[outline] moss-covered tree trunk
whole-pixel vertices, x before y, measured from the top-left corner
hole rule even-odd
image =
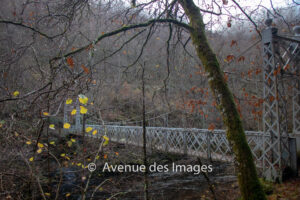
[[[251,151],[248,145],[242,123],[232,94],[228,87],[223,75],[223,72],[217,59],[215,54],[210,47],[205,34],[205,27],[202,16],[198,7],[194,4],[193,0],[179,0],[179,1],[190,21],[190,26],[194,29],[190,31],[192,40],[197,52],[197,54],[205,68],[205,69],[208,74],[209,85],[216,100],[218,108],[221,113],[223,120],[227,130],[227,138],[234,152],[236,160],[236,167],[238,170],[238,179],[241,193],[243,200],[265,200],[266,198],[263,190],[258,178]]]

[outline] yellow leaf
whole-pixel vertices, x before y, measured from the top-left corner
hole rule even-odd
[[[97,161],[99,159],[99,155],[97,155],[96,158]]]
[[[37,145],[39,148],[43,148],[45,146],[41,143],[37,143],[39,144]]]
[[[87,133],[91,131],[93,128],[91,127],[87,127],[86,130]]]
[[[56,142],[52,141],[48,144],[54,145],[55,143]]]
[[[76,140],[72,138],[71,140],[72,142],[76,142]]]
[[[73,146],[72,145],[72,142],[71,141],[67,141],[68,148],[69,147]]]
[[[81,166],[81,163],[77,163],[77,166]]]
[[[79,97],[79,102],[82,104],[86,105],[88,102],[88,97],[84,96],[86,95],[80,94]]]
[[[110,142],[107,140],[105,140],[103,144],[103,146],[105,146]]]
[[[71,104],[72,103],[72,99],[68,98],[66,101],[66,104]]]
[[[72,194],[68,193],[64,196],[68,197]]]
[[[31,163],[34,159],[34,157],[30,157],[32,158],[29,158],[29,160]]]
[[[87,113],[87,109],[83,106],[80,106],[80,113],[82,114],[86,114]]]
[[[50,124],[49,127],[50,129],[55,130],[55,125],[54,124]]]
[[[76,108],[75,110],[74,108],[71,112],[71,115],[75,115],[77,112]]]
[[[63,153],[59,156],[64,157],[65,157],[65,155],[67,154]]]
[[[64,129],[69,129],[71,125],[68,123],[64,123],[64,127],[63,125]]]
[[[94,135],[98,134],[97,133],[97,130],[95,130],[91,133]]]
[[[19,91],[15,91],[14,93],[13,91],[13,96],[15,96],[15,97],[19,95],[20,94]]]
[[[44,117],[45,116],[49,116],[49,113],[47,112],[43,112]]]
[[[106,136],[103,136],[103,139],[107,141],[110,139]]]
[[[39,154],[43,151],[42,150],[40,147],[37,151],[38,155]]]
[[[14,132],[16,137],[20,136],[19,135],[16,131]]]
[[[26,144],[29,145],[33,142],[30,141],[27,141]]]
[[[49,193],[45,193],[46,196],[51,196],[51,194]]]

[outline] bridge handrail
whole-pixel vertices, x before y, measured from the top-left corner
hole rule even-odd
[[[147,130],[162,130],[167,131],[186,132],[191,132],[204,133],[211,132],[214,134],[225,134],[227,130],[219,129],[210,130],[206,129],[190,128],[179,128],[161,127],[146,127]],[[114,128],[114,129],[118,128],[127,129],[135,129],[142,130],[142,127],[140,126],[124,126],[106,125],[91,125],[87,124],[86,127],[97,127],[101,128],[105,127],[108,129]],[[257,136],[270,136],[267,134],[262,133],[264,132],[254,131],[245,131],[246,135]]]

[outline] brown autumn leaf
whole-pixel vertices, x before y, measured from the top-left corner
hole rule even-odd
[[[226,83],[228,80],[228,74],[226,73],[224,73],[224,79]]]
[[[237,41],[233,40],[232,39],[230,46],[231,47],[235,45],[236,47],[237,45]]]
[[[88,51],[92,49],[93,47],[94,49],[93,44],[91,44],[87,46],[89,47],[86,48],[86,51]]]
[[[226,5],[228,4],[228,0],[222,0],[223,4]]]
[[[227,22],[227,27],[230,28],[232,24],[231,25],[232,20],[229,18]]]
[[[244,56],[240,56],[238,59],[238,62],[244,61],[245,59],[245,57]]]
[[[290,65],[288,63],[284,68],[285,71],[289,69],[290,67]]]
[[[216,126],[212,123],[211,123],[208,128],[209,131],[214,131],[215,127]]]
[[[72,58],[70,57],[68,57],[67,60],[67,62],[71,69],[75,68],[74,67],[74,62]]]
[[[81,67],[87,75],[88,73],[89,75],[89,69],[82,64]]]
[[[229,62],[235,58],[234,55],[228,55],[226,58],[227,62]]]
[[[191,88],[190,91],[194,91],[197,87],[195,86]]]
[[[256,76],[257,75],[262,72],[262,70],[258,68],[257,67],[255,74],[256,72]]]
[[[250,71],[249,69],[247,73],[249,78],[251,78],[253,70],[251,68]]]
[[[278,68],[277,66],[277,70],[276,68],[273,73],[274,73],[274,76],[277,76],[279,73],[280,75],[281,69],[280,65]]]

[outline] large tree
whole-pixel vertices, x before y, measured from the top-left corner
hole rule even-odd
[[[194,4],[193,0],[181,0],[179,1],[190,21],[190,25],[193,29],[189,31],[198,55],[208,74],[208,79],[211,90],[216,100],[218,109],[221,113],[224,123],[227,129],[227,138],[230,143],[236,158],[236,167],[238,170],[238,178],[240,189],[243,199],[255,200],[266,199],[264,192],[258,178],[251,151],[246,139],[245,132],[232,94],[224,78],[222,70],[215,54],[210,47],[205,32],[205,26],[199,8]]]

